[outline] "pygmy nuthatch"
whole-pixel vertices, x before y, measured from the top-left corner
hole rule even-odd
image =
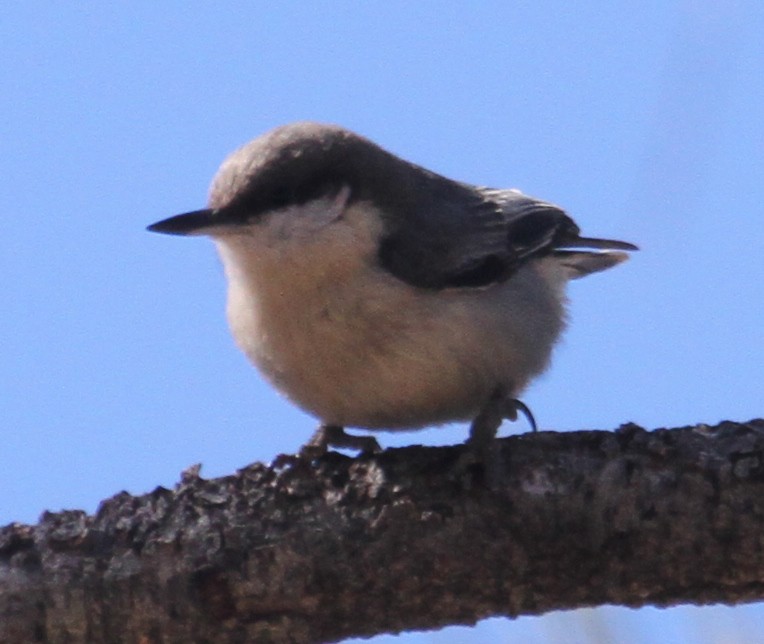
[[[330,445],[375,448],[375,439],[345,435],[343,428],[407,429],[471,419],[470,441],[485,446],[494,436],[503,418],[513,418],[526,407],[515,399],[532,378],[547,368],[553,347],[565,325],[566,282],[620,264],[636,246],[622,241],[582,237],[575,222],[560,208],[512,189],[491,189],[454,181],[396,157],[365,138],[339,127],[306,122],[276,128],[235,151],[223,163],[212,183],[208,208],[178,215],[149,226],[150,231],[181,235],[210,235],[217,245],[228,281],[227,317],[237,344],[275,387],[323,423],[310,444],[320,451]]]

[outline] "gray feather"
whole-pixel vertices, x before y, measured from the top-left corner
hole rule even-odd
[[[482,287],[508,279],[518,268],[531,259],[552,252],[559,240],[576,236],[579,230],[572,220],[558,207],[511,190],[490,190],[453,182],[434,175],[430,180],[441,184],[420,192],[427,200],[421,199],[416,208],[404,213],[399,210],[389,211],[388,218],[392,232],[383,242],[380,253],[381,262],[391,272],[408,283],[425,288]]]

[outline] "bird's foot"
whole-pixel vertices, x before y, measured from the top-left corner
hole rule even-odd
[[[380,445],[373,436],[359,436],[347,434],[342,426],[321,424],[311,438],[300,450],[300,456],[311,460],[323,456],[330,447],[335,447],[359,450],[360,452],[377,453],[382,451]]]
[[[523,414],[528,421],[533,432],[538,431],[536,422],[529,408],[520,400],[507,397],[501,390],[497,390],[491,397],[472,422],[467,443],[470,453],[468,459],[483,466],[490,487],[497,487],[500,479],[501,462],[493,448],[494,441],[498,430],[503,420],[517,421],[518,412]]]
[[[533,432],[539,431],[534,417],[527,405],[518,399],[506,397],[501,391],[497,391],[489,400],[473,421],[470,428],[469,444],[475,446],[482,446],[492,443],[503,420],[517,421],[518,417],[518,412],[522,413],[528,421]]]

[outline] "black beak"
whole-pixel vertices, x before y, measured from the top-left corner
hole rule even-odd
[[[148,231],[176,235],[190,235],[201,232],[204,229],[210,227],[219,223],[214,215],[214,211],[209,209],[203,209],[173,216],[150,225],[147,228]]]

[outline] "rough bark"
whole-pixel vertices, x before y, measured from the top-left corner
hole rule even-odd
[[[488,486],[483,467],[470,461],[463,447],[410,447],[352,459],[332,452],[312,463],[284,456],[271,466],[257,463],[226,477],[205,481],[191,469],[174,491],[161,488],[139,498],[123,493],[103,502],[94,517],[78,511],[45,514],[37,526],[12,524],[0,530],[0,642],[7,643],[328,642],[352,636],[471,623],[492,615],[512,616],[607,603],[631,606],[746,601],[764,598],[764,420],[648,432],[632,424],[611,432],[532,433],[496,442],[497,471]]]

